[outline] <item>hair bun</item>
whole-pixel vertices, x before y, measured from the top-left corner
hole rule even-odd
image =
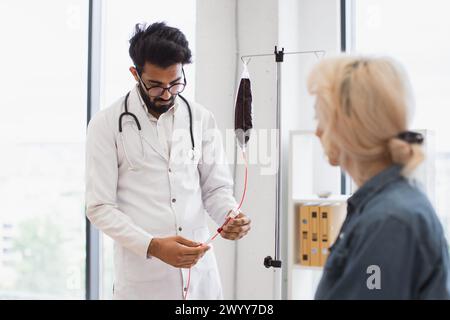
[[[392,139],[389,142],[389,148],[392,159],[394,163],[400,164],[404,165],[408,163],[411,158],[413,153],[412,150],[412,146],[407,142],[397,137]]]
[[[403,166],[403,173],[408,176],[424,159],[424,154],[420,145],[423,141],[422,135],[420,135],[422,138],[421,142],[411,142],[411,143],[397,137],[390,139],[388,145],[391,156],[393,162],[399,164]]]

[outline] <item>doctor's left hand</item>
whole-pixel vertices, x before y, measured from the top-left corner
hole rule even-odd
[[[251,225],[251,221],[245,214],[241,213],[232,220],[226,225],[224,227],[221,233],[221,236],[226,239],[233,240],[238,240],[242,238],[248,233],[251,228],[250,223]]]

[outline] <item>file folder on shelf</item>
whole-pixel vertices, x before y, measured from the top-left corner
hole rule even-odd
[[[325,263],[329,253],[329,249],[330,233],[329,235],[330,229],[330,222],[332,218],[331,215],[331,207],[326,206],[322,206],[319,213],[320,219],[319,217],[320,223],[320,232],[319,237],[320,243],[319,248],[320,246],[320,264],[322,267]]]
[[[311,240],[310,231],[310,227],[309,206],[298,206],[299,218],[299,260],[300,264],[306,266],[310,266],[310,244]]]
[[[298,220],[296,232],[298,241],[297,258],[297,262],[302,266],[320,267],[324,266],[329,255],[329,248],[335,241],[345,216],[345,206],[339,205],[322,205],[301,205],[297,207],[297,214]]]
[[[345,206],[331,205],[333,206],[320,206],[320,253],[320,265],[324,266],[329,255],[329,247],[334,243],[339,232],[342,224],[345,218],[345,212],[346,214]]]
[[[311,257],[310,255],[311,266],[320,266],[320,243],[319,239],[320,235],[320,222],[319,218],[320,208],[317,206],[310,206],[310,219],[311,245],[310,249]]]

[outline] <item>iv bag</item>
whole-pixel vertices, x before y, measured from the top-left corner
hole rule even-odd
[[[244,148],[249,140],[250,136],[251,129],[253,128],[252,119],[252,98],[251,85],[247,64],[244,64],[244,68],[241,76],[240,83],[237,95],[235,107],[235,134],[239,144],[241,148]]]

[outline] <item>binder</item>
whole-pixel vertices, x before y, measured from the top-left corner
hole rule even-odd
[[[311,235],[311,246],[310,250],[311,254],[310,261],[311,261],[310,266],[320,266],[320,243],[319,239],[320,233],[320,223],[319,218],[320,208],[317,206],[310,206],[310,219],[311,227],[310,225]]]
[[[339,233],[341,227],[346,215],[346,206],[338,205],[333,205],[331,206],[322,206],[320,209],[320,247],[321,257],[320,264],[324,266],[329,255],[329,249],[335,241]]]
[[[331,207],[325,206],[320,207],[319,214],[320,226],[319,230],[320,250],[320,266],[324,266],[329,254],[330,238],[330,225],[331,227],[330,221],[332,221],[332,212]]]
[[[310,211],[308,206],[301,206],[298,208],[299,216],[299,223],[300,227],[299,234],[299,259],[300,265],[310,266],[310,246],[311,242],[310,229],[310,216],[309,218]]]

